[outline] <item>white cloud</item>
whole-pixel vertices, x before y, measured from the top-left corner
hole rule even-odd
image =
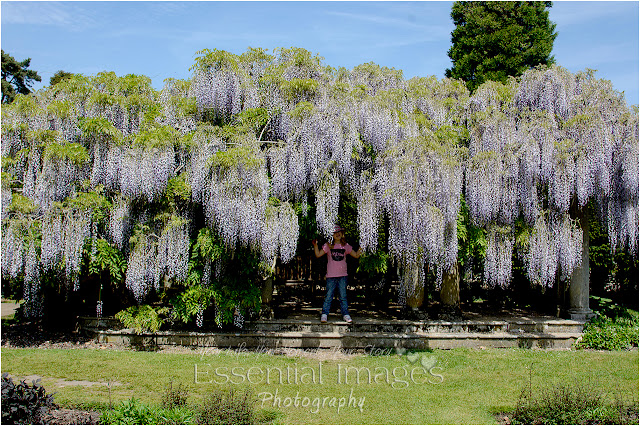
[[[2,3],[2,24],[16,24],[43,25],[64,27],[71,30],[80,31],[96,25],[96,20],[82,8],[76,4],[70,3],[48,2],[28,2],[6,1]]]
[[[418,30],[432,35],[433,39],[449,38],[451,30],[451,25],[426,25],[415,22],[413,20],[382,16],[381,15],[359,14],[330,11],[326,14],[338,17],[367,22],[378,25],[393,27],[398,27],[404,29]]]
[[[127,27],[108,32],[104,36],[108,38],[141,38],[157,40],[163,40],[169,42],[178,42],[183,45],[193,43],[207,43],[219,41],[234,41],[251,42],[257,40],[265,41],[272,40],[277,40],[283,38],[277,34],[241,32],[214,32],[208,31],[186,30],[177,28],[169,29],[165,29],[142,27],[135,28],[131,27]]]

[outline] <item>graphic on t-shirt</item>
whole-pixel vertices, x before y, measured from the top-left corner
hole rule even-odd
[[[345,255],[345,249],[331,249],[331,255],[333,260],[336,261],[341,261],[344,259]]]

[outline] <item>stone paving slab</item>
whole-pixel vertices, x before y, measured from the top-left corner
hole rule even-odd
[[[10,302],[2,302],[1,305],[1,312],[0,316],[2,317],[6,317],[11,315],[14,314],[19,305],[18,303]]]

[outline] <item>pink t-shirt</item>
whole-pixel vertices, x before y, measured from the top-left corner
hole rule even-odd
[[[325,243],[322,248],[327,255],[328,262],[327,265],[327,272],[326,277],[329,278],[347,276],[347,268],[346,255],[352,252],[352,247],[348,244],[344,245],[340,244],[335,244],[332,249],[329,247],[328,243]]]

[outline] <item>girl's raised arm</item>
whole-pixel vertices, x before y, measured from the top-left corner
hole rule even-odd
[[[319,258],[326,254],[324,251],[324,250],[318,248],[317,241],[314,239],[312,242],[313,245],[316,258]]]

